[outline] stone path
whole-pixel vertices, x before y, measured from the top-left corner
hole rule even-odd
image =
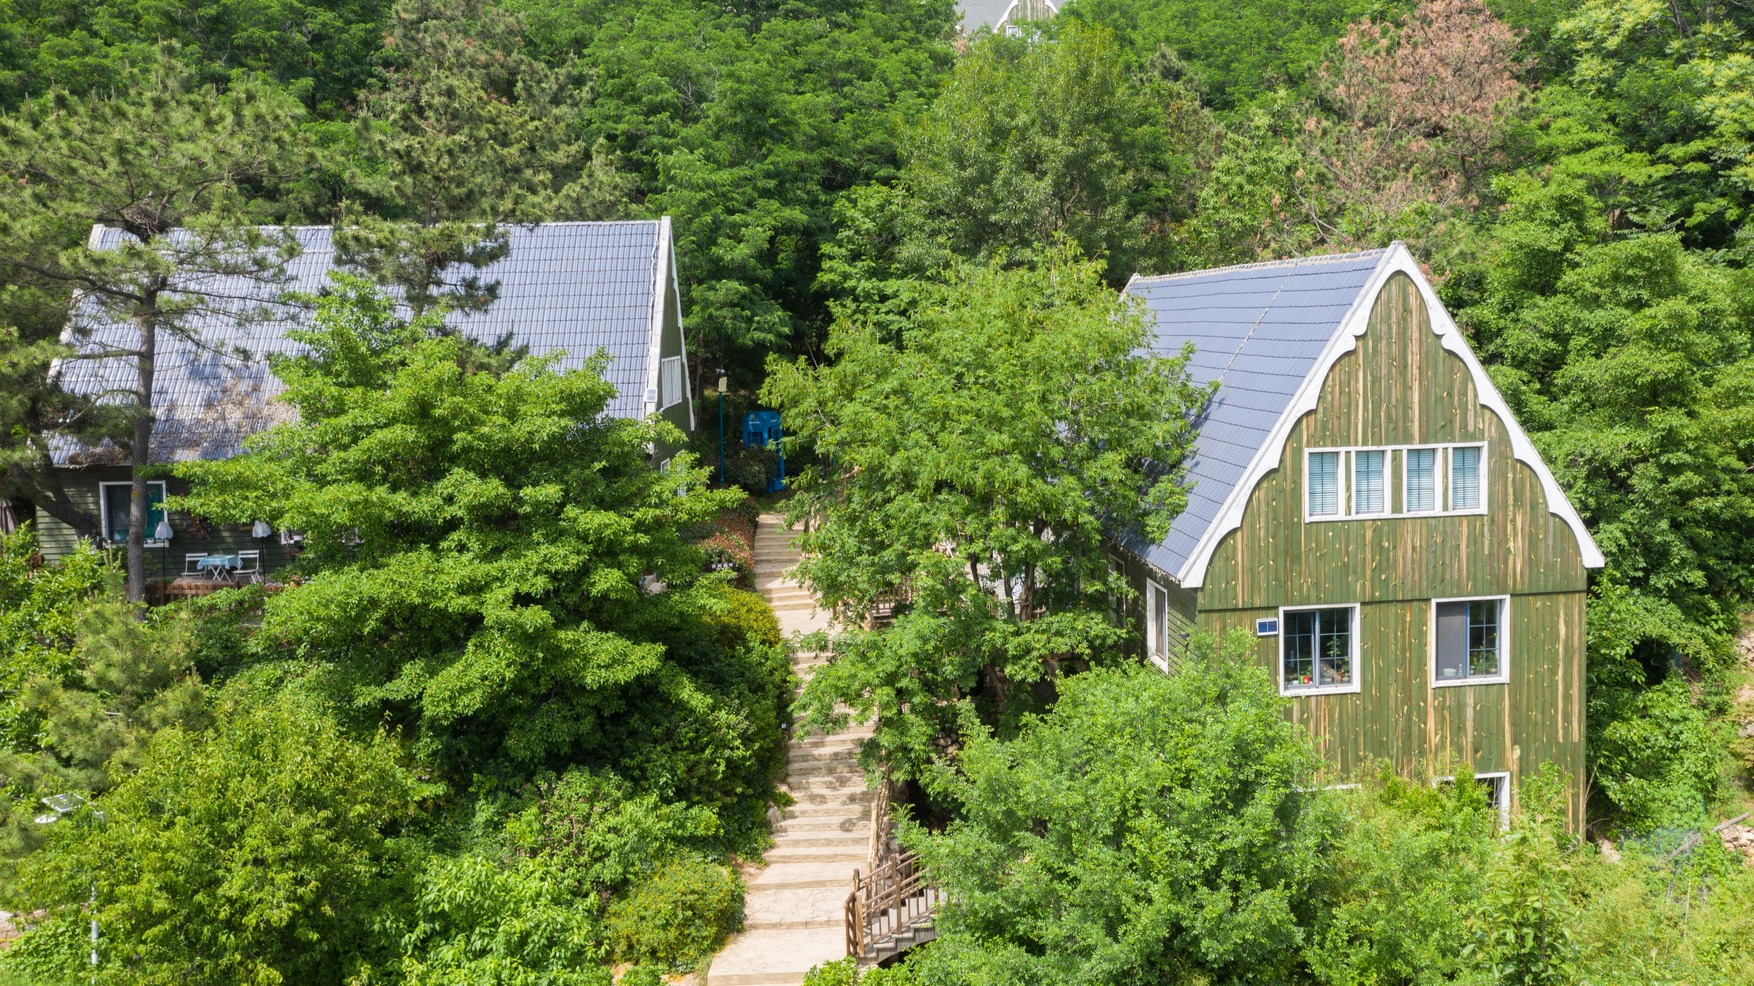
[[[868,727],[829,736],[793,737],[786,786],[796,801],[773,832],[775,843],[760,869],[747,872],[746,929],[732,938],[710,964],[706,986],[795,986],[811,967],[845,957],[844,904],[852,886],[853,871],[867,866],[870,806],[874,797],[857,762],[857,745],[870,735]],[[754,544],[756,586],[773,604],[784,633],[807,632],[828,628],[831,616],[818,608],[810,593],[783,574],[800,557],[782,518],[775,513],[760,516]],[[800,652],[793,660],[800,677],[807,680],[820,655]]]

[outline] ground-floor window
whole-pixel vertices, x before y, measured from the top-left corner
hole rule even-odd
[[[132,482],[100,482],[100,520],[104,539],[112,544],[121,545],[128,541]],[[147,482],[148,515],[144,535],[148,545],[161,546],[165,543],[156,538],[157,527],[166,519],[163,504],[166,497],[166,484],[162,481]]]
[[[1155,665],[1167,672],[1169,668],[1170,638],[1169,596],[1166,589],[1155,581],[1147,579],[1146,584],[1147,638],[1147,655]]]
[[[1508,601],[1506,597],[1455,600],[1436,600],[1433,604],[1432,672],[1434,686],[1507,682],[1505,650]]]
[[[1485,794],[1488,806],[1496,817],[1499,828],[1503,830],[1509,828],[1510,800],[1510,776],[1508,772],[1487,772],[1474,775],[1475,782]],[[1435,779],[1433,783],[1439,786],[1453,784],[1456,779],[1452,776]]]
[[[1281,691],[1287,694],[1320,691],[1358,691],[1356,622],[1358,611],[1356,604],[1331,607],[1282,609],[1280,617]]]

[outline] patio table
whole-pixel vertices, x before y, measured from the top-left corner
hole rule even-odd
[[[242,567],[242,561],[239,555],[233,554],[227,555],[213,554],[196,560],[196,570],[206,571],[211,577],[216,579],[229,572]]]

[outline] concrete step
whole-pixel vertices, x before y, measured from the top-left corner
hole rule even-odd
[[[771,863],[747,879],[750,897],[759,892],[790,889],[837,889],[844,896],[852,891],[852,875],[855,870],[864,871],[868,865],[868,859],[863,864],[847,865],[840,862],[788,861]]]
[[[844,783],[866,786],[866,772],[858,766],[856,759],[848,758],[851,762],[836,761],[796,762],[789,764],[787,776],[794,784],[806,781],[828,783]]]
[[[837,805],[796,803],[784,810],[783,815],[785,820],[860,819],[862,824],[869,824],[870,805]]]
[[[870,827],[868,813],[854,816],[836,816],[832,815],[787,817],[772,831],[776,840],[793,837],[814,837],[826,833],[861,836],[868,840]]]
[[[869,847],[869,834],[843,833],[833,831],[813,834],[805,832],[788,833],[782,838],[776,839],[774,850],[770,850],[770,859],[772,851],[835,850],[862,854],[867,852]]]
[[[764,857],[770,864],[801,862],[828,864],[843,864],[854,867],[861,867],[868,862],[867,844],[862,842],[856,845],[844,847],[812,847],[793,849],[777,847],[768,851]]]

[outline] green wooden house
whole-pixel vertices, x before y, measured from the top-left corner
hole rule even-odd
[[[508,341],[538,356],[563,350],[562,367],[576,367],[601,349],[612,357],[606,375],[619,391],[606,413],[631,419],[659,415],[690,435],[695,422],[670,223],[668,218],[653,221],[552,223],[506,227],[508,253],[477,273],[483,283],[497,285],[497,298],[485,311],[449,313],[447,320],[455,331],[484,342]],[[192,339],[161,336],[153,391],[154,429],[151,462],[162,465],[233,456],[249,436],[289,417],[293,411],[276,399],[282,388],[269,369],[267,358],[297,346],[287,335],[307,311],[280,304],[281,291],[320,292],[338,263],[329,226],[292,229],[301,249],[287,269],[287,284],[271,287],[239,279],[233,290],[207,285],[209,294],[233,297],[232,308],[217,308],[192,324]],[[221,525],[172,514],[168,541],[154,538],[164,517],[155,504],[187,489],[175,478],[152,482],[148,575],[191,572],[198,555],[248,553],[250,566],[268,572],[285,564],[296,550],[296,536],[257,524]],[[105,542],[126,543],[129,470],[125,451],[107,443],[97,448],[63,440],[51,447],[70,497],[91,515]],[[77,393],[99,396],[132,387],[132,370],[122,359],[70,359],[59,368],[63,385]],[[92,353],[131,346],[131,326],[105,323],[77,308],[66,341]],[[52,561],[75,547],[75,529],[38,510],[35,519],[44,556]],[[90,236],[94,250],[115,246],[126,233],[100,226]],[[665,459],[675,450],[654,448],[655,457]]]
[[[1583,819],[1585,599],[1589,570],[1604,562],[1592,538],[1405,247],[1136,279],[1125,289],[1155,320],[1155,350],[1168,354],[1194,343],[1193,377],[1218,388],[1203,412],[1189,465],[1190,503],[1162,543],[1117,545],[1117,557],[1141,595],[1147,657],[1168,671],[1194,628],[1244,632],[1332,766],[1330,783],[1341,784],[1373,760],[1438,783],[1466,762],[1506,813],[1523,777],[1551,761],[1570,776],[1572,821]]]

